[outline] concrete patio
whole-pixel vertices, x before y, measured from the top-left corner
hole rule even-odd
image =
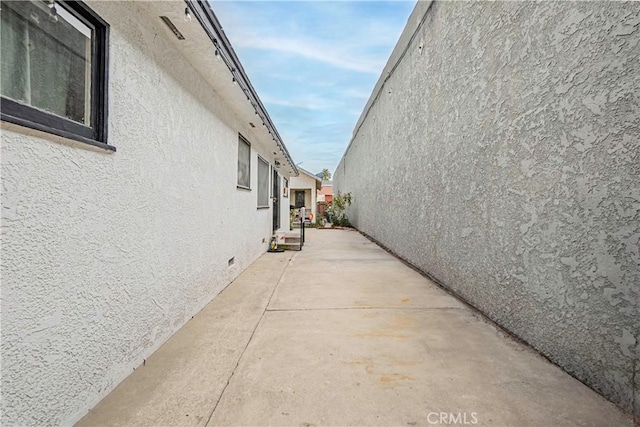
[[[327,230],[307,230],[307,241],[302,252],[268,253],[260,258],[77,424],[81,426],[134,425],[154,426],[195,425],[453,425],[538,426],[633,426],[631,419],[611,403],[527,347],[510,338],[471,309],[355,231]]]

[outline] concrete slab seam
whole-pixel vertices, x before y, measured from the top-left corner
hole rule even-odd
[[[416,311],[421,310],[429,311],[434,310],[466,310],[468,307],[404,307],[400,306],[396,307],[372,306],[368,307],[334,307],[312,308],[271,309],[267,308],[266,312],[291,312],[314,311],[330,311],[353,310],[412,310]]]
[[[430,280],[444,291],[468,307],[472,313],[478,316],[482,321],[493,326],[500,332],[510,339],[527,347],[540,357],[557,367],[608,401],[633,419],[634,424],[640,426],[640,420],[633,413],[629,413],[626,409],[602,395],[601,393],[567,371],[528,342],[513,333],[499,324],[464,298],[446,286],[439,280],[428,272],[424,271],[398,255],[392,250],[371,236],[360,230],[354,228],[362,235],[383,249],[409,267]],[[635,383],[635,368],[632,379]],[[636,402],[632,400],[632,405]],[[635,395],[631,398],[635,399]]]
[[[208,426],[226,390],[235,374],[244,355],[254,336],[256,331],[261,323],[275,293],[289,265],[297,253],[291,256],[288,260],[287,263],[275,284],[263,311],[258,321],[257,321],[247,342],[239,356],[233,369],[226,382],[204,426]]]

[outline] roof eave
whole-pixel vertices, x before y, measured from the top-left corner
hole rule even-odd
[[[283,141],[258,95],[251,83],[221,25],[207,0],[185,0],[186,5],[194,15],[218,51],[221,58],[224,62],[240,87],[245,92],[256,112],[260,117],[267,128],[277,146],[291,167],[295,177],[300,174]]]

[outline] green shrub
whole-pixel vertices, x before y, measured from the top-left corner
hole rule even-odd
[[[345,212],[346,208],[351,205],[352,198],[350,193],[346,193],[344,194],[338,193],[333,199],[331,206],[327,210],[330,214],[334,225],[339,226],[348,227],[352,227]]]

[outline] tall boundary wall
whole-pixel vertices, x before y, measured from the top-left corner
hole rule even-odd
[[[351,192],[354,202],[347,212],[353,225],[431,276],[589,386],[639,418],[640,414],[640,123],[640,3],[626,2],[418,2],[355,128],[354,135],[334,175],[334,192]]]

